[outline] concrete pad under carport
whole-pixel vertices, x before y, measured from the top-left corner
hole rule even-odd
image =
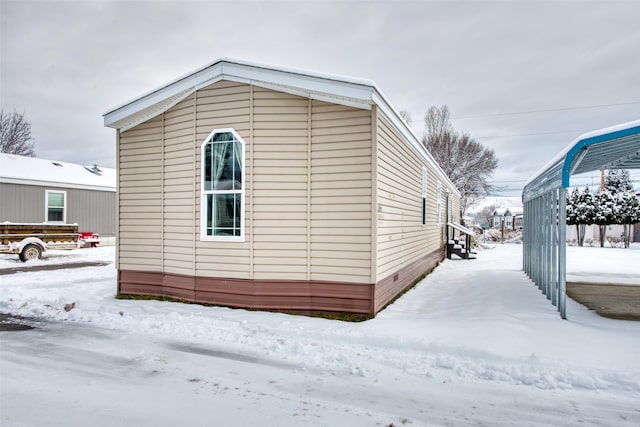
[[[630,285],[567,282],[567,293],[570,298],[592,310],[596,311],[601,316],[615,319],[640,321],[640,286]]]
[[[604,169],[640,169],[640,120],[638,120],[583,134],[570,144],[528,181],[523,190],[524,216],[524,225],[523,240],[524,245],[523,270],[551,301],[558,308],[562,318],[566,318],[566,196],[572,175]]]

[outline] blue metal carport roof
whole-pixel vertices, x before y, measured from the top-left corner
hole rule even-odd
[[[640,120],[609,127],[581,135],[548,163],[524,185],[523,202],[528,201],[552,189],[561,187],[568,188],[570,184],[570,176],[586,172],[603,169],[640,169]]]
[[[571,175],[602,169],[640,169],[640,120],[584,134],[575,140],[532,177],[524,188],[522,197],[524,206],[523,259],[523,270],[552,302],[557,306],[562,318],[566,318],[566,190],[569,186]]]

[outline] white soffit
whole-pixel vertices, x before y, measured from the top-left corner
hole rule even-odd
[[[387,101],[382,93],[376,87],[376,92],[373,97],[374,102],[378,107],[383,116],[396,128],[415,151],[427,164],[434,169],[450,190],[459,197],[461,196],[460,192],[451,181],[413,131],[401,117],[397,111]]]
[[[112,109],[104,114],[104,126],[122,130],[123,131],[131,128],[162,113],[186,98],[199,89],[221,80],[236,81],[307,97],[357,108],[370,109],[372,102],[373,82],[317,73],[295,71],[284,68],[277,68],[223,59],[177,79],[160,88],[147,93],[133,100]]]
[[[404,138],[419,156],[434,170],[454,194],[460,196],[459,192],[418,138],[386,99],[373,81],[369,80],[289,68],[272,66],[223,58],[176,79],[163,86],[108,111],[104,115],[104,126],[125,131],[157,116],[188,97],[196,91],[221,80],[226,80],[249,84],[326,102],[357,108],[370,110],[372,105],[377,105],[381,113]]]

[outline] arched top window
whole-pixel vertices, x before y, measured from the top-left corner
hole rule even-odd
[[[212,131],[202,144],[201,197],[201,240],[230,241],[244,241],[244,182],[245,144],[241,137],[232,129],[217,129]]]

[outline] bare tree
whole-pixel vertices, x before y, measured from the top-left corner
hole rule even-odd
[[[425,114],[425,127],[426,137],[433,139],[437,139],[442,137],[448,133],[452,134],[455,133],[451,124],[450,113],[447,105],[442,105],[441,107],[431,106]]]
[[[31,134],[31,125],[25,118],[23,113],[19,113],[14,110],[12,113],[5,113],[3,109],[0,112],[0,152],[35,157],[35,142]]]
[[[491,227],[494,211],[499,207],[495,204],[492,204],[485,206],[477,213],[476,217],[481,221],[481,225],[486,224],[490,227]]]
[[[489,181],[498,164],[494,151],[485,147],[465,133],[460,134],[454,130],[451,124],[449,111],[447,105],[439,107],[430,107],[425,116],[425,133],[422,142],[461,194],[461,211],[463,215],[467,208],[494,188]]]
[[[410,126],[412,125],[412,117],[410,112],[405,110],[403,110],[399,112],[399,113],[402,119]]]

